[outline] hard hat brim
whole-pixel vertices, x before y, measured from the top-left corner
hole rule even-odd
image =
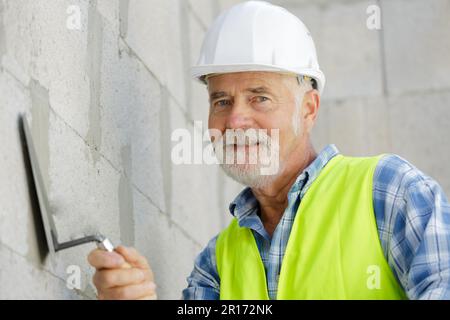
[[[262,71],[273,72],[288,72],[300,75],[305,75],[315,79],[317,83],[319,93],[322,94],[324,88],[325,82],[325,77],[323,73],[319,70],[315,69],[301,68],[283,68],[283,67],[265,64],[232,64],[230,65],[199,65],[191,67],[191,76],[202,83],[205,83],[204,77],[209,74],[235,73],[236,72]]]

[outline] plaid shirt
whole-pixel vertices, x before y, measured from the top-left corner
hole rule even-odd
[[[377,165],[374,176],[373,193],[374,208],[379,236],[385,257],[398,280],[410,299],[450,299],[450,205],[443,191],[437,182],[397,155],[385,155]],[[298,177],[288,193],[288,205],[271,239],[258,216],[258,203],[250,188],[245,188],[230,205],[230,212],[238,221],[240,226],[250,228],[255,238],[265,268],[269,297],[275,300],[277,293],[278,279],[284,254],[297,209],[301,200],[311,185],[331,158],[339,153],[335,145],[328,145],[318,156]],[[220,281],[216,268],[215,247],[216,235],[196,258],[193,271],[187,279],[188,287],[182,291],[182,299],[219,299]]]

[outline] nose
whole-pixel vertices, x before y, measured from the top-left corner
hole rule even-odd
[[[251,109],[246,103],[243,99],[235,99],[234,103],[229,114],[228,115],[226,123],[226,129],[244,129],[251,128],[254,123],[251,114]]]

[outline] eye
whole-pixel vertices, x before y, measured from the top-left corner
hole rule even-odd
[[[230,100],[222,99],[223,100],[216,101],[214,104],[214,106],[223,107],[229,106],[231,103],[231,101]]]
[[[270,100],[270,99],[264,96],[258,96],[254,98],[254,101],[258,103],[262,103]]]

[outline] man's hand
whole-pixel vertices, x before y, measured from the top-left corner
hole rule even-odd
[[[93,277],[93,282],[97,289],[98,293],[98,299],[103,300],[113,300],[117,299],[124,300],[152,300],[157,298],[156,291],[156,285],[154,281],[153,273],[145,257],[141,255],[133,248],[127,248],[123,246],[118,246],[114,252],[109,252],[98,249],[93,250],[88,257],[88,262],[97,269]]]

